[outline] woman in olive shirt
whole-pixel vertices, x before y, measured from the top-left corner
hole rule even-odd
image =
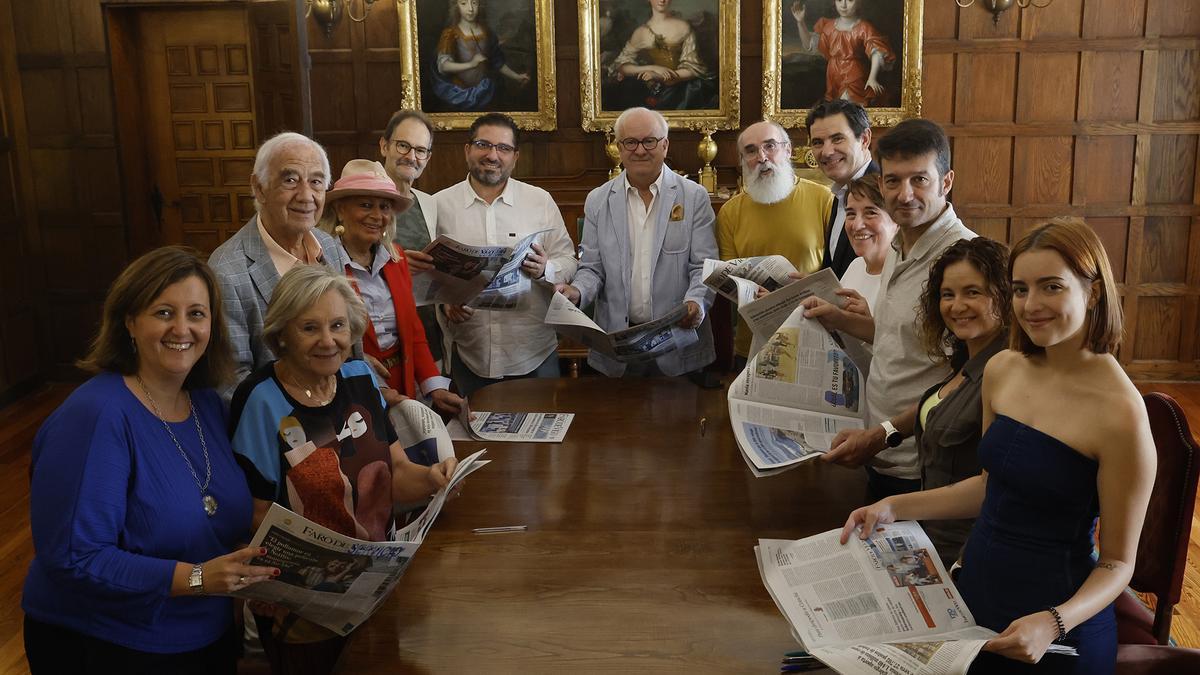
[[[914,425],[923,491],[948,485],[981,473],[977,449],[981,437],[982,421],[981,386],[986,361],[1005,347],[1011,312],[1011,285],[1007,270],[1008,248],[1002,243],[980,237],[952,244],[932,265],[917,313],[923,342],[931,359],[948,361],[954,371],[950,377],[927,390],[918,400]],[[921,523],[948,567],[956,561],[969,533],[972,519],[928,521]]]

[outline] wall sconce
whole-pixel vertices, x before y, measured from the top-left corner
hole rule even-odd
[[[994,24],[998,24],[999,16],[1015,4],[1022,9],[1032,6],[1038,8],[1043,8],[1049,6],[1053,0],[1044,0],[1040,3],[1035,0],[980,0],[983,7],[993,13],[993,20]],[[959,7],[966,8],[974,5],[975,0],[954,0]]]
[[[324,28],[327,37],[331,37],[334,27],[339,23],[343,10],[354,22],[364,22],[369,14],[372,6],[377,0],[359,0],[362,7],[361,16],[355,16],[353,5],[354,0],[306,0],[306,17],[311,14],[318,24]]]

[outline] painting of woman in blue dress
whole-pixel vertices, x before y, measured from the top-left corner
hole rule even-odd
[[[444,25],[431,54],[423,57],[427,89],[423,97],[426,112],[444,112],[506,110],[537,110],[536,91],[530,84],[536,77],[536,52],[533,43],[534,10],[531,3],[491,0],[498,7],[496,24],[489,24],[485,0],[449,0],[445,21],[422,21],[423,25]]]

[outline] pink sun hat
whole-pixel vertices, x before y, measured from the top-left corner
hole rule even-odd
[[[405,211],[413,204],[412,197],[407,197],[398,192],[393,181],[379,162],[365,159],[352,159],[344,166],[341,176],[326,195],[326,200],[330,203],[343,197],[358,195],[364,195],[392,199],[396,214]]]

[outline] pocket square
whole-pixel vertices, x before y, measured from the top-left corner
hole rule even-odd
[[[676,203],[672,208],[670,215],[670,221],[682,221],[684,217],[684,210],[682,204]]]

